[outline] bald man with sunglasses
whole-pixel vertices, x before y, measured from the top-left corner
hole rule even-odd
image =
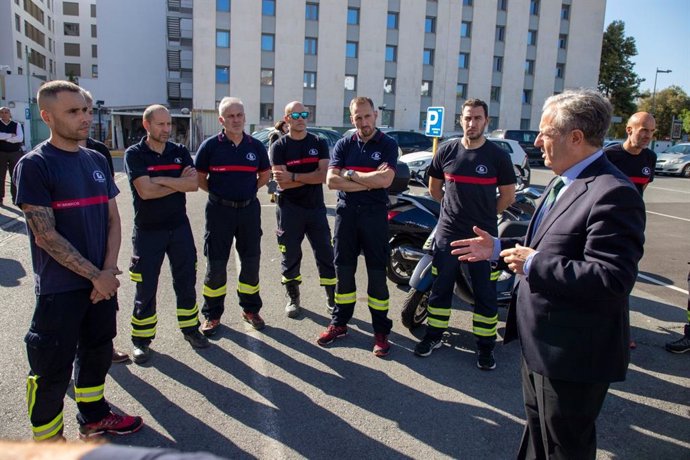
[[[301,311],[299,286],[302,281],[300,269],[302,256],[301,245],[306,234],[313,250],[319,274],[319,282],[325,289],[327,297],[327,308],[331,313],[335,305],[335,288],[336,280],[330,228],[327,221],[323,190],[329,163],[329,151],[325,140],[307,131],[307,120],[310,114],[300,101],[292,101],[285,108],[284,120],[289,127],[289,133],[274,142],[270,149],[270,158],[274,177],[278,184],[276,195],[277,239],[281,254],[282,282],[286,289],[289,300],[285,308],[287,316],[291,318],[297,317]]]

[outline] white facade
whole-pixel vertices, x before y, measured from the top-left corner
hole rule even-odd
[[[78,81],[82,78],[98,78],[98,33],[96,0],[73,0],[69,1],[53,0],[55,8],[55,51],[57,63],[57,77],[63,79],[73,78]]]

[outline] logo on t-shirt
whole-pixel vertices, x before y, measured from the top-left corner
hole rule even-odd
[[[311,156],[317,156],[318,154],[318,150],[314,148],[311,148],[308,153]]]
[[[382,160],[381,159],[381,153],[377,151],[373,153],[372,152],[371,158],[376,161]]]
[[[182,162],[181,158],[178,157],[174,159],[174,162],[177,164],[181,164]]]
[[[487,174],[488,170],[488,169],[485,165],[481,165],[481,164],[477,166],[475,170],[478,174],[483,174],[481,175]]]
[[[250,161],[254,161],[256,160],[256,156],[253,152],[249,152],[246,156],[246,159]]]
[[[651,174],[651,169],[648,167],[644,167],[642,170],[642,174],[646,176],[650,176]]]
[[[103,172],[99,170],[95,170],[93,173],[93,179],[97,182],[101,183],[105,182],[106,178]]]

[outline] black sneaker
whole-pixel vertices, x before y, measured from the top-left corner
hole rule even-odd
[[[194,332],[184,334],[184,339],[190,343],[193,348],[206,348],[210,346],[207,336],[206,338],[202,333],[197,330],[192,331]]]
[[[428,336],[425,336],[422,341],[418,343],[415,347],[414,354],[421,357],[427,357],[432,353],[434,349],[439,349],[442,345],[442,338],[432,338]]]
[[[477,352],[477,367],[482,370],[492,370],[496,368],[496,362],[494,356],[493,349],[485,348],[480,348]]]
[[[133,362],[137,364],[142,364],[146,362],[151,358],[151,352],[148,344],[140,344],[138,345],[134,345],[132,356]]]
[[[677,354],[684,353],[690,351],[690,338],[685,336],[675,341],[669,342],[665,344],[665,349],[670,352],[675,353],[679,353]]]

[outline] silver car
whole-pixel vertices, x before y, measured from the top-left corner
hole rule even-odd
[[[673,146],[657,156],[657,161],[655,167],[655,174],[661,174],[678,175],[683,177],[690,178],[690,143],[681,143]]]

